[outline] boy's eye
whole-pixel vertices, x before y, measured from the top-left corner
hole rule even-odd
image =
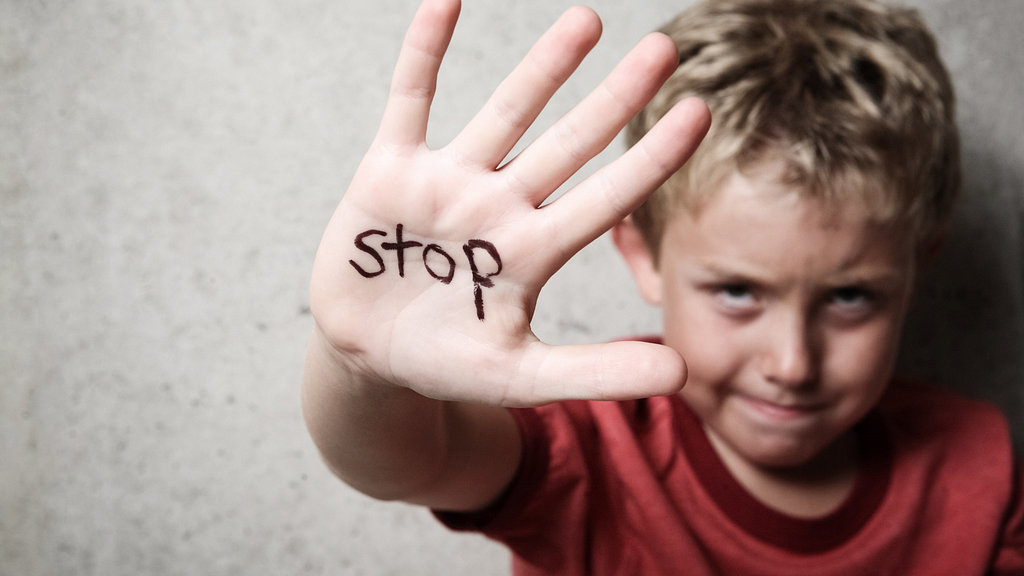
[[[830,296],[830,304],[839,312],[846,315],[862,316],[870,312],[876,300],[875,295],[871,292],[862,288],[856,287],[844,287],[834,290]]]
[[[871,300],[871,296],[866,290],[856,287],[843,287],[836,289],[833,293],[832,298],[835,303],[845,305],[851,305],[864,304]]]
[[[753,304],[755,299],[753,292],[750,286],[746,284],[734,283],[736,284],[724,284],[716,287],[715,292],[719,299],[728,306],[735,307],[747,307]]]

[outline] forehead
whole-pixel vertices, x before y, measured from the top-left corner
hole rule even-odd
[[[913,244],[908,233],[898,227],[878,222],[855,202],[832,201],[828,203],[762,174],[742,174],[734,172],[724,177],[698,209],[679,209],[668,222],[662,241],[660,260],[667,265],[667,260],[683,258],[691,265],[713,271],[758,277],[798,279],[803,276],[832,281],[848,276],[867,275],[876,277],[912,274]]]

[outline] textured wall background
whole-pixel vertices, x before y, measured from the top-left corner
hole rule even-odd
[[[0,0],[0,575],[387,574],[507,574],[507,553],[479,537],[447,534],[423,510],[371,501],[349,490],[326,472],[305,432],[298,406],[298,390],[309,319],[307,277],[320,234],[376,128],[395,56],[416,0],[324,0],[266,1]],[[904,368],[1001,403],[1024,441],[1024,90],[1019,41],[1024,5],[1016,0],[915,0],[937,34],[959,90],[967,193],[949,248],[929,276],[908,329]],[[431,139],[441,145],[456,132],[570,0],[468,1],[442,76]],[[658,330],[657,313],[641,304],[609,243],[603,238],[576,257],[547,287],[535,320],[537,333],[551,342],[577,342]],[[605,38],[577,76],[559,94],[540,124],[547,124],[581,98],[642,35],[688,4],[689,0],[592,1],[605,20]]]

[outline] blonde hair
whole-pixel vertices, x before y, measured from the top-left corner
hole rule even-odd
[[[627,142],[631,147],[678,101],[689,96],[701,97],[712,111],[713,125],[704,142],[688,163],[632,215],[656,257],[666,222],[678,208],[698,209],[727,174],[752,168],[769,158],[785,161],[783,182],[826,202],[856,200],[877,220],[908,226],[919,243],[934,237],[948,225],[960,185],[959,138],[955,121],[954,96],[949,76],[939,57],[933,37],[914,10],[883,5],[872,0],[706,0],[683,12],[660,30],[674,40],[681,56],[678,69],[655,97],[627,126]]]

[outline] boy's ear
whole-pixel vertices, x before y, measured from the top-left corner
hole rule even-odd
[[[919,271],[924,271],[931,267],[944,247],[948,236],[948,230],[944,229],[936,233],[922,244],[918,248],[917,259]]]
[[[627,263],[637,284],[642,297],[650,304],[660,307],[662,300],[662,279],[652,255],[642,235],[633,222],[630,216],[615,225],[611,231],[612,239],[616,247]]]
[[[912,296],[916,297],[919,292],[928,272],[932,267],[946,243],[948,236],[948,230],[941,230],[930,238],[921,243],[917,248],[916,255],[915,277]]]

